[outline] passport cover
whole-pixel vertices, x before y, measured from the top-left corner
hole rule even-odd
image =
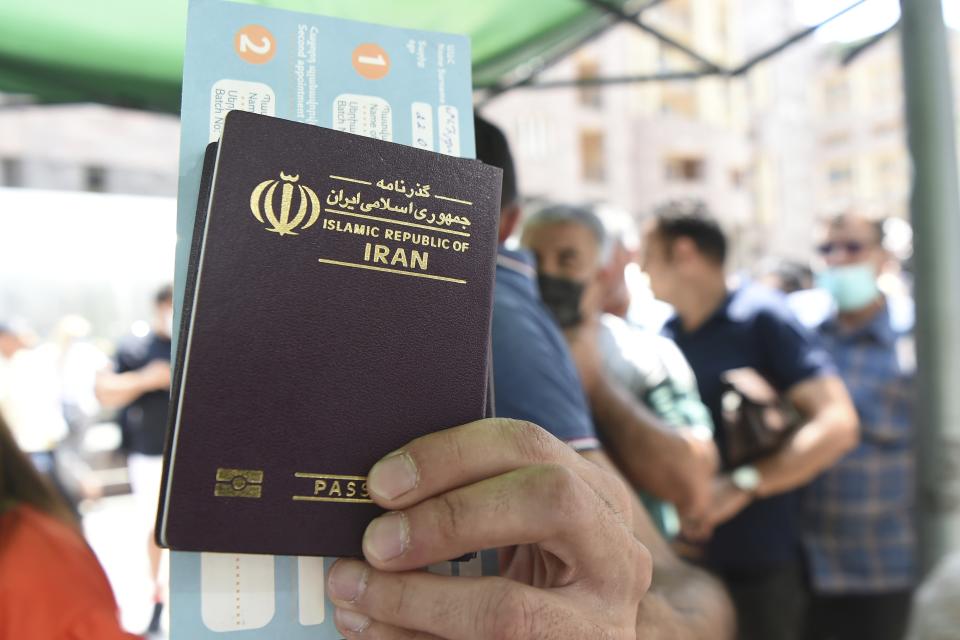
[[[483,164],[326,129],[238,111],[228,113],[217,155],[208,211],[195,234],[172,391],[172,409],[157,530],[160,542],[179,550],[334,556],[359,555],[363,529],[381,511],[366,496],[365,475],[376,460],[419,435],[481,418],[486,414],[490,323],[501,171]]]

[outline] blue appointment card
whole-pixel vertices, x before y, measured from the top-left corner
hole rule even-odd
[[[177,229],[178,237],[176,273],[178,301],[182,295],[205,146],[219,137],[226,111],[240,109],[383,139],[461,157],[475,157],[469,39],[463,36],[403,29],[217,0],[192,0],[189,6],[183,84]]]
[[[205,146],[219,139],[226,111],[240,109],[383,139],[451,155],[474,157],[474,141],[469,40],[463,36],[396,28],[217,0],[190,0],[183,77],[175,284],[177,315],[181,309]],[[172,638],[308,638],[321,640],[341,638],[332,622],[332,607],[324,594],[326,573],[333,560],[322,558],[171,552],[170,629]],[[442,573],[480,575],[480,560],[461,565],[445,564],[431,569]]]

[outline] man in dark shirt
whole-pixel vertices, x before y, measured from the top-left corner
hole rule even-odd
[[[753,285],[729,291],[725,275],[726,239],[718,224],[700,211],[689,211],[679,206],[663,212],[649,225],[644,242],[644,267],[656,297],[673,305],[677,314],[665,327],[694,368],[702,399],[709,408],[717,428],[715,434],[724,469],[715,482],[712,507],[702,521],[684,523],[684,532],[693,540],[706,541],[705,563],[727,583],[737,609],[741,638],[748,640],[792,640],[799,637],[804,601],[799,500],[795,491],[836,461],[857,443],[857,418],[846,389],[838,377],[829,356],[798,323],[775,292]],[[741,367],[754,369],[797,409],[804,423],[774,454],[734,469],[730,463],[722,414],[722,374]]]
[[[154,312],[152,328],[147,335],[140,337],[131,336],[118,347],[114,372],[104,372],[98,376],[95,389],[97,397],[104,407],[120,409],[119,420],[122,432],[123,446],[128,455],[128,468],[132,490],[136,498],[141,520],[148,533],[147,545],[152,579],[155,586],[154,612],[148,631],[158,632],[162,607],[162,582],[159,575],[161,552],[154,542],[153,529],[159,496],[163,452],[168,414],[173,306],[172,286],[166,285],[159,290],[154,299]]]

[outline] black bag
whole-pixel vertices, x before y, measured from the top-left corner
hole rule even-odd
[[[729,467],[734,468],[767,456],[777,451],[800,425],[800,418],[790,403],[783,399],[764,377],[751,367],[725,371],[721,376],[722,391],[721,396],[722,427],[724,431],[726,460]]]

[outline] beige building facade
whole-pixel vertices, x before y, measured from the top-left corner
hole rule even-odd
[[[909,186],[898,37],[894,31],[845,64],[850,46],[830,45],[808,37],[740,77],[542,89],[516,89],[481,105],[480,112],[504,128],[516,154],[521,190],[528,198],[570,202],[607,202],[643,219],[668,200],[702,199],[721,220],[734,240],[734,266],[746,266],[767,255],[804,259],[809,256],[820,217],[854,206],[878,215],[907,216]],[[176,194],[179,123],[176,117],[95,105],[22,105],[0,95],[0,186],[170,196]],[[795,20],[795,0],[668,0],[643,13],[643,20],[718,64],[731,67],[802,28]],[[622,22],[540,73],[540,81],[600,78],[695,70],[692,59],[632,26]],[[960,35],[951,32],[956,88],[960,88]]]
[[[859,54],[847,64],[842,63],[845,51],[834,48],[823,53],[819,66],[817,103],[815,107],[818,118],[818,173],[816,185],[818,201],[823,211],[854,207],[882,216],[908,217],[911,167],[907,147],[899,34],[894,31]],[[949,35],[953,76],[954,103],[960,110],[960,33],[950,30]]]
[[[523,88],[492,100],[481,112],[504,128],[513,145],[523,194],[531,198],[577,202],[606,201],[644,219],[660,204],[678,198],[702,199],[722,222],[734,241],[734,267],[748,266],[767,256],[805,260],[810,257],[822,218],[851,207],[879,216],[908,217],[910,166],[906,146],[899,40],[895,30],[848,61],[844,58],[857,44],[839,45],[808,37],[740,77],[536,90]],[[698,0],[675,0],[656,6],[643,19],[718,63],[732,66],[803,28],[796,20],[794,0],[702,2]],[[621,24],[541,74],[544,81],[590,77],[610,77],[692,69],[690,60],[628,24]],[[960,88],[960,34],[951,31],[955,89]]]
[[[712,78],[695,81],[660,82],[536,90],[517,90],[497,98],[484,107],[481,113],[504,128],[515,151],[521,189],[526,197],[573,201],[604,201],[642,216],[669,199],[695,197],[711,201],[734,224],[747,224],[753,214],[745,177],[751,158],[747,139],[743,92],[736,81]],[[693,69],[689,59],[627,24],[620,24],[541,74],[543,80],[624,76],[663,71],[683,71]],[[733,40],[727,2],[666,2],[645,14],[645,18],[722,65],[738,58],[728,43]]]
[[[29,105],[0,95],[0,186],[144,195],[176,196],[179,135],[179,119],[173,116],[90,104],[78,105]]]

